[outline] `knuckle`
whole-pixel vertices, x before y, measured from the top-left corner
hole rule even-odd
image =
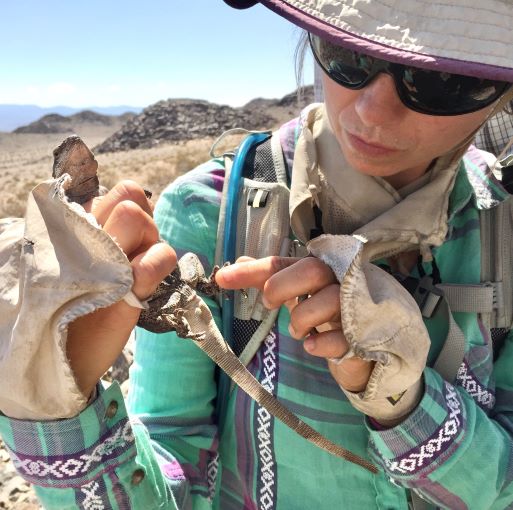
[[[118,217],[120,217],[127,222],[132,224],[133,223],[141,224],[145,221],[145,216],[144,212],[135,202],[128,200],[124,200],[115,205],[112,214]]]
[[[313,326],[311,319],[311,314],[308,313],[308,310],[303,310],[299,307],[295,307],[290,313],[290,321],[293,326],[295,331],[299,334],[300,337],[304,336]]]
[[[146,199],[143,188],[138,184],[135,181],[126,179],[119,182],[114,188],[119,197],[124,200],[130,200],[134,202],[138,203]]]
[[[166,274],[172,271],[176,267],[177,261],[177,256],[176,252],[170,245],[166,243],[162,243],[162,253],[166,266],[164,271]]]
[[[270,258],[269,256],[270,267],[272,274],[278,273],[288,267],[287,260],[285,257],[275,256],[271,256]]]
[[[132,268],[134,280],[134,285],[133,290],[140,299],[144,299],[153,293],[158,285],[166,275],[168,273],[163,273],[162,268],[160,264],[148,261],[142,261]]]
[[[271,278],[265,282],[263,290],[263,294],[269,306],[273,309],[281,304],[279,300],[280,297],[279,292],[280,292],[279,283],[275,280]]]
[[[340,299],[340,284],[336,283],[332,284],[331,284],[326,287],[327,292],[329,296],[330,300],[336,301],[338,303]]]
[[[324,281],[331,278],[332,273],[330,268],[324,263],[320,259],[313,257],[306,257],[300,260],[301,266],[297,268],[303,276],[303,278],[313,281]]]
[[[144,282],[150,285],[159,278],[159,265],[153,261],[149,261],[143,259],[137,264],[133,267],[133,276],[140,284]]]
[[[138,262],[133,268],[134,273],[134,277],[143,279],[145,281],[155,282],[158,283],[176,267],[177,260],[177,256],[175,251],[172,247],[165,243],[155,243]]]

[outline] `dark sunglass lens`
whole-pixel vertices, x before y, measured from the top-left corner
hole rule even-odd
[[[340,61],[332,60],[327,67],[326,65],[326,70],[331,78],[338,83],[348,87],[360,87],[368,75],[366,72],[354,67],[348,65]]]
[[[310,40],[312,49],[318,63],[323,69],[333,80],[342,85],[349,88],[358,88],[364,83],[368,76],[371,63],[366,57],[355,52],[335,45],[316,36],[310,35]]]
[[[404,88],[403,95],[411,106],[415,109],[438,115],[450,115],[468,113],[487,106],[497,99],[505,91],[507,84],[500,82],[447,73],[443,73],[407,67],[403,67],[401,74],[401,83]]]

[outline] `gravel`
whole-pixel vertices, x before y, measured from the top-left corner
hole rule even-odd
[[[24,481],[17,473],[6,449],[3,442],[0,439],[0,509],[19,510],[38,510],[44,508],[38,504],[37,498],[33,489],[29,483]]]

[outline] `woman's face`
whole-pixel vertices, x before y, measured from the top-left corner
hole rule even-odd
[[[364,174],[383,177],[397,189],[413,181],[422,175],[433,160],[454,148],[482,124],[490,113],[494,105],[472,113],[454,116],[434,116],[417,113],[409,109],[399,100],[392,77],[381,73],[369,84],[361,90],[349,90],[336,83],[323,72],[323,81],[325,102],[329,120],[344,155],[349,163],[358,171]]]

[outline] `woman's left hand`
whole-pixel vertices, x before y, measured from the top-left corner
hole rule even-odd
[[[304,345],[305,350],[312,355],[327,358],[340,358],[345,355],[349,348],[342,329],[340,319],[340,286],[331,269],[319,259],[310,256],[302,259],[272,256],[261,259],[242,257],[234,264],[220,269],[216,275],[216,281],[220,287],[227,289],[257,288],[263,291],[263,301],[267,308],[274,309],[286,304],[291,316],[289,331],[292,337],[298,340],[305,338]],[[329,362],[329,368],[337,383],[348,391],[357,392],[364,391],[375,363],[352,357],[337,363]]]

